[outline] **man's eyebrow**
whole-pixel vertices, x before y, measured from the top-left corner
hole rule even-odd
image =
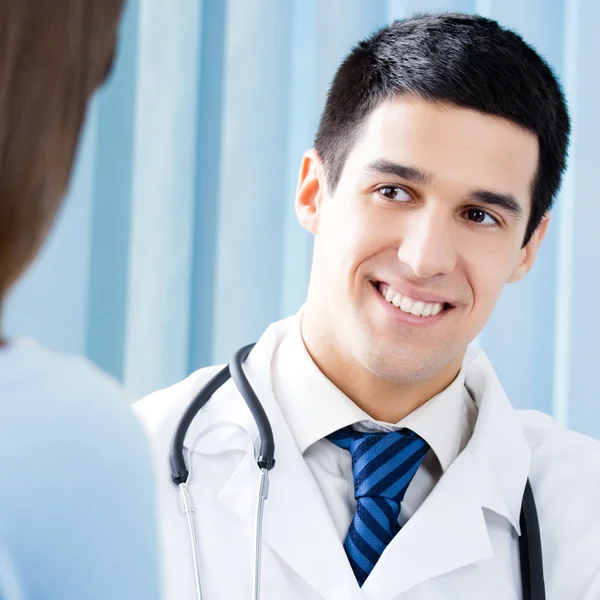
[[[400,164],[391,161],[380,159],[367,164],[365,168],[367,171],[375,174],[394,175],[400,178],[422,184],[429,184],[433,179],[433,175],[418,168]]]
[[[393,175],[403,179],[424,185],[431,183],[434,179],[433,174],[418,168],[393,162],[385,159],[379,159],[366,165],[365,169],[370,173],[388,175]],[[513,215],[515,219],[520,220],[524,219],[524,212],[521,206],[513,195],[489,191],[490,190],[475,190],[469,194],[469,200],[501,208]]]
[[[470,195],[470,199],[473,201],[501,208],[512,214],[517,220],[522,220],[524,217],[524,211],[513,195],[494,192],[483,190],[475,190]]]

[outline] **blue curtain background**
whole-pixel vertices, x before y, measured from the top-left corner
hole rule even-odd
[[[119,379],[137,397],[175,382],[201,366],[227,360],[234,349],[257,338],[268,323],[295,312],[303,302],[311,258],[311,238],[296,224],[292,201],[302,152],[311,145],[328,86],[337,65],[351,46],[378,26],[419,11],[459,10],[487,15],[522,33],[551,63],[566,88],[575,125],[568,174],[536,266],[524,282],[507,287],[493,317],[477,341],[492,359],[515,406],[545,411],[576,430],[600,437],[600,378],[598,374],[600,311],[594,307],[600,292],[600,211],[596,183],[597,142],[600,138],[600,71],[599,3],[595,0],[190,0],[130,0],[124,17],[120,51],[115,72],[90,109],[68,198],[41,256],[12,294],[6,307],[5,326],[9,335],[31,336],[54,348],[83,354]]]

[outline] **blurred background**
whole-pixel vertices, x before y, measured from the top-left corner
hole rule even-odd
[[[52,348],[82,354],[121,381],[134,398],[178,381],[203,365],[227,361],[236,347],[256,340],[268,323],[296,312],[303,303],[311,259],[311,239],[295,221],[293,200],[302,152],[311,146],[332,74],[351,46],[379,26],[417,12],[440,11],[478,12],[520,32],[548,60],[565,86],[574,124],[569,170],[536,266],[524,282],[506,288],[491,321],[476,342],[491,358],[515,407],[541,409],[574,429],[600,438],[600,314],[594,307],[600,293],[600,203],[597,197],[600,77],[600,3],[595,0],[173,0],[129,0],[123,22],[119,56],[112,78],[96,99],[88,116],[68,197],[40,257],[10,296],[5,315],[7,335],[33,337]]]

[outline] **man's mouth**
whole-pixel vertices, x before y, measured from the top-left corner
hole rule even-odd
[[[403,312],[411,314],[418,317],[433,317],[450,308],[450,304],[446,302],[428,302],[420,299],[412,298],[399,292],[387,284],[379,282],[374,284],[383,298],[389,303],[393,305]]]

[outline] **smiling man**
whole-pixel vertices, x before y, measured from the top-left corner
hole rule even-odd
[[[482,17],[446,14],[416,17],[394,23],[357,45],[336,72],[313,149],[303,156],[295,205],[300,223],[314,235],[314,257],[306,302],[299,314],[271,326],[251,352],[243,367],[273,428],[276,461],[264,514],[262,550],[262,599],[293,600],[440,600],[449,598],[499,600],[596,600],[600,589],[600,443],[564,429],[543,413],[514,411],[484,353],[468,347],[486,323],[505,284],[520,281],[532,267],[549,223],[549,212],[564,170],[570,125],[563,94],[549,67],[519,36]],[[136,407],[154,442],[160,479],[168,599],[192,600],[201,586],[205,600],[252,597],[254,509],[260,473],[249,438],[258,446],[262,437],[233,381],[214,387],[213,399],[192,420],[194,397],[219,368],[200,369],[182,383],[144,399]],[[184,426],[173,448],[188,452],[187,470],[167,464],[172,438],[185,412]],[[174,479],[192,501],[189,523],[179,509]],[[187,533],[192,524],[197,530],[198,558],[194,562]],[[539,518],[540,537],[531,499],[532,490]],[[268,459],[259,456],[259,467],[272,468]],[[540,544],[544,563],[535,557]]]
[[[534,211],[531,201],[539,162],[538,136],[516,123],[468,108],[452,104],[449,99],[425,100],[411,88],[383,99],[368,115],[348,114],[344,118],[354,121],[356,140],[339,168],[342,140],[336,139],[341,134],[326,120],[319,133],[316,151],[308,152],[303,162],[297,205],[302,224],[315,234],[315,259],[302,326],[304,341],[318,367],[348,396],[374,418],[394,423],[449,385],[459,371],[467,346],[484,326],[505,283],[522,278],[532,265],[549,220],[544,215],[548,206]],[[330,119],[338,118],[335,93],[347,93],[334,87],[329,101]],[[566,141],[566,115],[562,111],[563,148]]]

